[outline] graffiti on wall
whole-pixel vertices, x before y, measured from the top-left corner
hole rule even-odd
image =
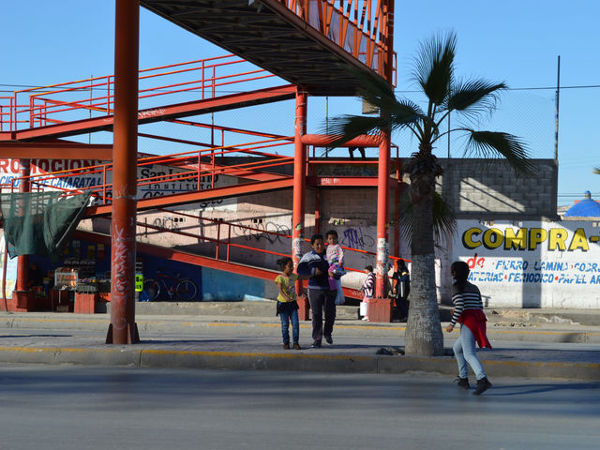
[[[341,245],[348,247],[362,250],[366,250],[373,249],[375,245],[375,239],[371,236],[367,234],[363,231],[363,228],[359,226],[360,227],[350,227],[344,230],[340,241]]]
[[[273,222],[260,222],[253,222],[246,224],[240,224],[253,229],[249,229],[241,226],[233,226],[232,229],[233,234],[237,237],[242,237],[249,241],[255,240],[256,241],[266,241],[271,244],[278,243],[286,243],[288,242],[285,237],[279,235],[279,234],[288,236],[291,235],[290,227]]]
[[[169,230],[179,230],[181,224],[185,221],[185,217],[169,216],[163,215],[165,216],[157,217],[153,220],[153,225],[157,227],[163,228]]]

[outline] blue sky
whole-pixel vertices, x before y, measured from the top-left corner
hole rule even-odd
[[[600,99],[600,33],[597,20],[600,15],[600,3],[593,0],[551,1],[490,1],[462,0],[458,2],[437,0],[421,2],[396,2],[395,49],[398,55],[398,94],[414,98],[414,85],[410,79],[411,63],[419,42],[437,33],[453,30],[458,34],[457,68],[459,75],[506,82],[513,89],[505,93],[493,119],[483,121],[478,125],[483,129],[496,129],[517,134],[528,143],[534,157],[552,158],[554,151],[554,109],[557,55],[561,55],[560,137],[559,142],[559,204],[570,204],[589,188],[598,200],[600,196],[600,176],[592,174],[592,168],[600,166],[600,114],[596,106]],[[114,45],[114,0],[22,0],[5,2],[2,9],[3,61],[0,71],[0,90],[11,91],[21,86],[44,85],[112,73]],[[144,68],[221,55],[224,51],[142,9],[140,39],[140,67]],[[293,101],[214,115],[215,123],[285,134],[293,134]],[[309,103],[309,132],[317,132],[323,125],[326,115],[325,98],[312,98]],[[360,113],[360,101],[336,98],[327,102],[329,117],[344,112]],[[396,134],[393,138],[404,155],[414,151],[414,143],[407,137]],[[452,156],[462,156],[461,140],[451,140]],[[184,150],[152,147],[146,150],[161,152]],[[447,156],[447,144],[443,143],[438,150],[440,156]],[[597,86],[582,89],[576,86]]]

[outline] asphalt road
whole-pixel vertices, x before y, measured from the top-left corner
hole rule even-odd
[[[251,352],[256,351],[281,352],[281,335],[279,325],[240,326],[219,325],[219,326],[190,329],[179,329],[172,331],[155,331],[141,335],[141,345],[158,349],[165,349],[175,348],[185,350],[235,351]],[[56,329],[34,328],[0,328],[0,345],[9,346],[34,346],[63,347],[84,346],[90,348],[107,348],[104,343],[106,335],[106,330],[59,329],[57,325]],[[576,362],[580,359],[582,352],[586,354],[584,361],[600,363],[600,344],[593,343],[547,342],[527,341],[525,336],[522,340],[492,340],[495,357],[511,360],[517,353],[521,359],[536,360],[536,350],[550,351],[553,361]],[[300,341],[304,354],[365,354],[372,355],[381,347],[402,347],[404,343],[404,331],[392,333],[386,330],[379,333],[362,333],[360,328],[340,328],[334,331],[334,347],[324,344],[322,349],[315,350],[310,348],[311,339],[303,327]],[[459,334],[444,335],[444,342],[447,349],[451,348]],[[483,350],[479,355],[483,361],[489,356]]]
[[[479,398],[460,390],[446,377],[417,373],[410,376],[350,374],[328,374],[256,371],[218,371],[46,366],[6,366],[0,369],[0,448],[5,449],[262,449],[431,449],[437,448],[450,449],[596,449],[600,440],[600,383],[577,383],[516,379],[495,379],[493,388]]]

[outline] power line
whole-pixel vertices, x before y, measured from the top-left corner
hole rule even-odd
[[[561,85],[559,89],[579,89],[596,88],[600,88],[600,84],[598,85],[579,85],[565,86]],[[507,88],[507,90],[556,90],[556,86],[551,86],[549,87],[531,87],[511,88]]]
[[[523,87],[507,88],[504,90],[513,91],[539,90],[549,90],[556,91],[556,86],[545,86],[543,87]],[[561,85],[560,88],[563,89],[579,89],[600,88],[600,84],[593,84],[591,85],[577,85],[565,86]],[[421,90],[394,90],[394,92],[399,93],[421,93]]]

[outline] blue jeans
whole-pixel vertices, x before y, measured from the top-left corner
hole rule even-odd
[[[467,326],[461,325],[459,339],[454,344],[453,348],[455,357],[457,361],[459,373],[459,377],[464,378],[468,378],[468,367],[469,365],[475,374],[477,381],[485,377],[486,377],[483,367],[476,354],[476,344],[475,339],[471,331]]]
[[[283,342],[285,344],[289,344],[290,341],[289,336],[289,325],[290,319],[292,324],[292,331],[293,343],[299,343],[299,327],[298,312],[295,308],[290,311],[282,311],[279,313],[281,321],[281,326]]]

